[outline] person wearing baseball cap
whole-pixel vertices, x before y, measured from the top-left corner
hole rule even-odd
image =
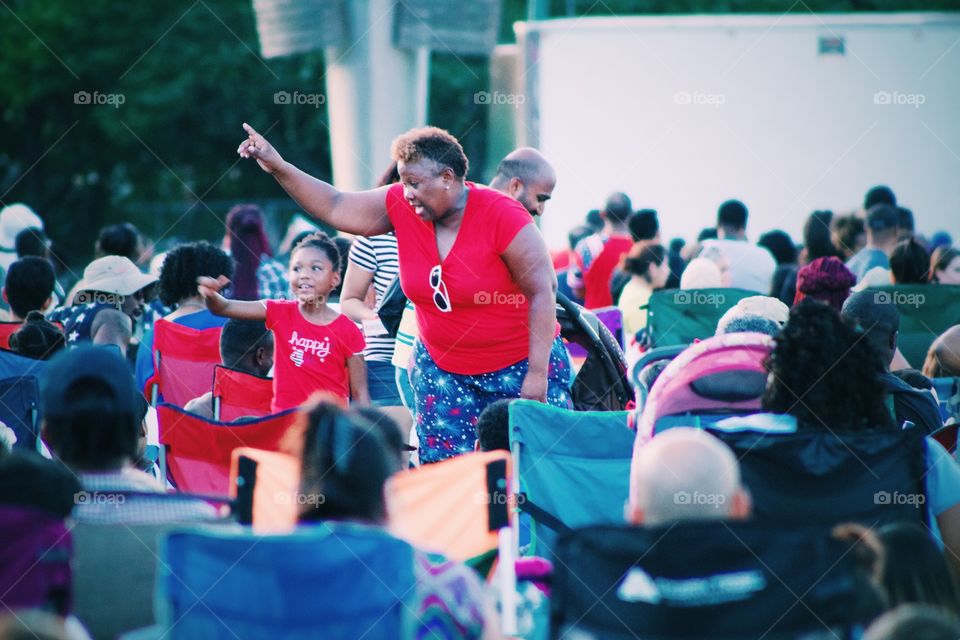
[[[866,246],[849,259],[846,264],[859,281],[867,272],[876,267],[882,267],[889,270],[889,255],[897,244],[899,229],[899,214],[894,206],[884,203],[878,203],[869,208],[867,212],[865,228],[867,241]]]
[[[144,290],[158,280],[155,276],[141,272],[134,263],[126,257],[111,255],[94,260],[86,267],[82,278],[74,288],[73,306],[58,309],[48,316],[49,321],[61,323],[65,328],[68,346],[75,346],[80,343],[89,341],[95,344],[116,344],[125,354],[132,331],[132,323],[142,314],[145,296]]]
[[[15,203],[4,207],[0,212],[0,266],[6,271],[10,264],[17,259],[16,246],[16,237],[22,231],[29,228],[44,229],[43,221],[30,207],[22,203]]]

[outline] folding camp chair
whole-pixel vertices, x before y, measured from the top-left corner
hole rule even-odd
[[[72,540],[63,518],[39,509],[24,506],[0,505],[0,606],[4,611],[39,608],[52,611],[64,617],[71,611],[71,572],[70,561]]]
[[[0,379],[22,376],[33,376],[39,378],[46,367],[46,361],[29,358],[5,348],[0,348]]]
[[[161,398],[165,402],[181,407],[191,400],[211,391],[214,367],[220,363],[219,343],[221,328],[198,330],[161,319],[156,322],[154,329],[154,375],[147,383],[146,395],[155,407]]]
[[[898,521],[928,522],[924,458],[927,445],[923,433],[917,428],[902,430],[834,433],[826,429],[812,429],[790,433],[734,432],[707,430],[730,447],[739,461],[743,483],[751,492],[754,520],[780,526],[813,524],[830,525],[842,522],[858,522],[870,527]]]
[[[19,330],[23,326],[23,322],[0,322],[0,348],[10,348],[9,341],[10,336]]]
[[[848,638],[858,620],[860,593],[871,592],[846,544],[831,538],[829,529],[802,527],[774,528],[750,522],[715,522],[674,523],[652,528],[621,525],[600,525],[575,531],[559,540],[551,603],[551,637],[659,640],[688,640],[703,638],[792,640],[822,631],[824,637]]]
[[[17,439],[15,447],[21,449],[28,449],[39,450],[41,445],[39,434],[40,395],[37,377],[31,376],[18,376],[0,380],[0,420],[13,430]]]
[[[895,305],[901,319],[897,336],[897,345],[901,353],[912,366],[919,368],[924,362],[930,346],[937,337],[955,324],[960,324],[960,285],[942,285],[914,284],[912,285],[895,285],[871,288],[878,302]]]
[[[157,618],[166,638],[177,639],[235,640],[239,638],[270,638],[280,640],[303,640],[315,638],[361,638],[368,640],[395,640],[414,636],[415,588],[413,549],[410,545],[374,527],[327,523],[298,529],[295,533],[281,536],[261,536],[248,531],[201,529],[171,533],[161,544]]]
[[[727,310],[734,306],[743,298],[758,295],[754,292],[740,289],[724,288],[681,290],[662,290],[654,291],[647,305],[647,329],[654,347],[687,344],[713,336],[720,319]]]
[[[230,469],[231,496],[236,500],[238,519],[242,524],[251,524],[257,533],[288,533],[296,527],[298,513],[297,493],[300,481],[300,463],[298,459],[285,453],[242,447],[233,450]]]
[[[552,556],[557,532],[594,524],[622,522],[623,508],[627,498],[634,433],[626,427],[628,412],[578,412],[563,410],[537,402],[520,400],[512,403],[509,408],[510,440],[514,466],[513,483],[519,509],[533,519],[533,537],[528,554],[548,557]]]
[[[230,489],[229,478],[232,451],[239,447],[252,447],[275,452],[284,434],[297,417],[297,409],[292,409],[265,417],[228,423],[207,420],[167,403],[161,403],[158,407],[159,440],[161,444],[161,468],[180,491],[186,491],[204,494],[227,495]]]
[[[622,312],[617,306],[611,306],[591,310],[599,322],[605,326],[616,340],[622,350],[624,344],[623,327],[623,317]],[[568,350],[572,358],[586,358],[588,354],[587,350],[575,343],[570,342],[567,346]]]
[[[213,386],[213,402],[214,420],[230,422],[242,417],[262,417],[270,414],[273,395],[273,379],[261,377],[220,365],[214,367]]]

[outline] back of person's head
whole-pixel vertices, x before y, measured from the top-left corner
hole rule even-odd
[[[24,356],[38,360],[48,360],[66,347],[66,341],[63,331],[44,317],[39,311],[29,311],[21,327],[9,337],[9,343],[11,350]]]
[[[629,523],[654,526],[679,521],[737,519],[747,518],[750,513],[750,498],[742,486],[738,461],[730,448],[713,436],[700,429],[679,427],[663,432],[635,451],[631,466],[630,496],[625,515]]]
[[[832,240],[831,223],[833,219],[833,211],[825,210],[813,211],[806,221],[803,230],[803,244],[805,249],[807,263],[822,257],[839,256],[839,254]]]
[[[462,179],[467,175],[469,168],[469,161],[459,141],[447,131],[436,127],[429,126],[409,130],[394,139],[391,145],[391,158],[398,163],[402,162],[407,165],[426,160],[434,162],[437,166],[437,176],[446,168],[449,168],[455,178]]]
[[[798,270],[794,305],[808,297],[828,304],[839,312],[850,293],[851,289],[856,283],[856,276],[839,258],[832,257],[818,258]]]
[[[892,189],[884,185],[879,185],[873,187],[866,192],[864,200],[863,207],[865,211],[878,204],[883,204],[891,206],[896,206],[897,202],[896,197]]]
[[[884,547],[883,584],[891,607],[906,604],[925,604],[940,608],[952,616],[960,617],[960,593],[944,553],[928,532],[918,524],[902,522],[884,526],[877,532]]]
[[[219,347],[222,362],[224,366],[262,377],[268,373],[273,364],[273,358],[274,338],[272,332],[267,329],[263,321],[230,319],[224,325],[221,331]]]
[[[874,242],[889,242],[897,239],[899,227],[899,214],[894,206],[889,204],[880,203],[874,205],[867,210],[866,220],[865,225],[869,236],[873,238]]]
[[[757,242],[758,245],[767,249],[774,258],[778,265],[792,264],[796,262],[798,253],[797,248],[792,239],[787,233],[781,230],[774,230],[762,234]]]
[[[669,247],[670,252],[674,253],[678,255],[682,252],[687,242],[682,238],[674,238],[670,240]]]
[[[659,226],[658,215],[656,211],[652,209],[642,209],[635,212],[628,220],[628,226],[633,242],[654,240],[659,232]]]
[[[892,276],[895,284],[919,284],[928,282],[929,278],[930,257],[927,250],[912,236],[898,243],[890,255],[889,260]]]
[[[716,239],[718,238],[718,231],[716,227],[708,227],[703,229],[698,233],[697,240],[699,243],[705,240]]]
[[[929,378],[960,377],[960,323],[948,329],[934,340],[928,350],[922,371],[923,375]]]
[[[478,447],[480,451],[509,450],[509,407],[514,399],[500,399],[486,406],[481,413],[476,424],[476,429],[478,440]]]
[[[61,352],[48,363],[41,380],[41,400],[43,411],[43,438],[57,457],[71,468],[82,470],[115,470],[136,458],[140,428],[138,420],[139,401],[132,374],[123,358],[113,348],[89,346]]]
[[[377,430],[370,428],[366,420],[360,420],[352,413],[329,401],[307,402],[301,410],[300,421],[303,435],[300,491],[302,495],[299,519],[303,522],[331,519],[383,524],[387,518],[384,490],[387,480],[396,471],[396,464]]]
[[[257,275],[262,256],[273,256],[263,222],[262,212],[259,206],[251,204],[239,204],[230,209],[227,215],[226,222],[229,251],[236,263],[236,268],[233,280],[233,297],[242,300],[254,300],[259,298],[259,285]]]
[[[765,364],[770,374],[762,402],[765,411],[793,415],[802,428],[825,429],[850,432],[877,429],[895,429],[894,423],[885,403],[885,388],[878,376],[884,369],[880,356],[858,330],[845,323],[834,308],[813,300],[803,300],[791,309],[788,321],[775,340],[775,346]]]
[[[931,282],[947,284],[960,284],[960,249],[948,246],[943,246],[935,249],[931,255],[929,273],[929,278]]]
[[[960,623],[955,616],[934,607],[919,605],[901,605],[875,619],[862,636],[862,640],[956,640],[960,635]]]
[[[722,273],[715,261],[705,257],[697,257],[690,261],[682,273],[681,278],[680,288],[684,290],[691,289],[696,289],[717,288],[722,286]]]
[[[53,267],[48,260],[34,256],[27,256],[14,261],[8,269],[4,285],[4,294],[12,312],[19,318],[25,318],[30,311],[42,311],[51,300],[55,286],[55,275]]]
[[[746,229],[748,217],[748,210],[745,204],[738,200],[732,199],[721,204],[718,210],[717,217],[717,228],[729,234],[742,232]]]
[[[396,421],[384,411],[372,406],[360,406],[351,409],[355,416],[365,423],[365,427],[379,434],[391,458],[395,471],[400,471],[406,469],[408,465],[407,451],[412,450],[404,441],[402,429]]]
[[[832,238],[834,247],[841,253],[843,258],[847,258],[858,252],[865,242],[865,219],[853,214],[833,218],[832,226]]]
[[[614,192],[607,198],[603,212],[605,218],[613,224],[625,224],[633,212],[631,200],[627,194],[620,192]]]
[[[599,209],[591,209],[586,215],[584,224],[593,230],[593,232],[599,232],[603,227],[603,219]]]
[[[902,238],[909,237],[913,235],[915,231],[915,225],[914,216],[912,210],[898,205],[896,208],[898,215],[898,227]]]
[[[650,273],[651,267],[658,267],[664,264],[666,257],[666,250],[662,245],[656,244],[652,244],[640,242],[633,245],[627,254],[625,254],[622,260],[622,268],[625,272],[635,275],[650,278]]]
[[[139,230],[132,223],[121,223],[105,226],[100,230],[96,243],[96,251],[98,256],[116,255],[125,257],[136,263],[142,251],[142,242]]]
[[[866,334],[865,338],[878,353],[885,364],[889,363],[896,348],[896,339],[900,321],[898,310],[888,293],[864,290],[852,294],[845,302],[842,308],[841,313],[844,320],[858,326]]]
[[[568,231],[568,244],[570,249],[575,249],[577,245],[580,241],[594,233],[594,230],[585,225],[577,225]]]
[[[161,302],[168,306],[175,306],[185,299],[197,295],[197,279],[203,275],[215,279],[220,276],[233,277],[233,260],[224,251],[205,241],[179,245],[167,253],[161,269],[159,281],[159,295]]]
[[[15,239],[15,250],[19,259],[28,256],[48,257],[50,251],[51,241],[42,229],[34,227],[30,227],[19,232]]]

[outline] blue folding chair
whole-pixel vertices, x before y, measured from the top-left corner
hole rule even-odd
[[[315,638],[359,638],[381,640],[412,637],[416,621],[413,547],[377,528],[341,523],[327,523],[299,529],[290,535],[260,536],[247,529],[206,527],[173,532],[161,541],[157,597],[157,621],[166,638],[176,639],[237,640],[268,638],[279,640],[305,640]]]
[[[518,507],[533,520],[532,541],[528,554],[551,557],[557,534],[571,529],[590,525],[622,522],[624,505],[628,496],[630,465],[635,434],[626,427],[628,412],[577,412],[560,409],[536,402],[522,400],[511,403],[509,413],[511,448],[513,452],[515,489],[519,488]]]
[[[37,450],[40,442],[38,429],[40,406],[40,396],[37,378],[33,376],[18,376],[0,380],[0,421],[4,422],[15,433],[17,440],[15,447],[19,449],[26,449]]]

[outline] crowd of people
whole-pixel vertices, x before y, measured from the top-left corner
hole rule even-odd
[[[619,308],[626,361],[631,364],[656,345],[648,324],[648,304],[661,290],[739,290],[743,293],[716,324],[717,335],[745,332],[772,338],[761,412],[752,417],[750,429],[774,431],[788,417],[795,431],[868,434],[915,428],[923,432],[926,528],[917,523],[842,525],[834,533],[859,549],[877,605],[857,623],[868,639],[960,637],[960,464],[932,435],[949,425],[931,379],[960,378],[960,316],[940,335],[931,335],[925,361],[909,362],[898,347],[899,311],[873,291],[879,286],[951,287],[960,297],[960,253],[944,231],[925,237],[889,187],[873,187],[855,213],[812,212],[798,242],[782,230],[767,230],[753,243],[748,236],[749,207],[735,198],[720,204],[711,225],[689,240],[662,241],[657,210],[635,208],[629,195],[617,191],[569,232],[569,247],[550,253],[537,226],[554,224],[547,207],[559,175],[536,149],[517,149],[502,160],[489,186],[468,180],[469,162],[457,138],[433,127],[411,130],[393,141],[391,165],[375,189],[342,191],[288,164],[266,138],[247,125],[238,152],[275,178],[307,216],[339,232],[333,237],[316,229],[302,230],[282,251],[271,244],[260,208],[240,203],[227,214],[221,240],[182,242],[159,255],[132,224],[104,227],[81,278],[73,284],[57,274],[42,219],[22,203],[0,211],[0,257],[5,315],[0,379],[35,376],[40,380],[40,439],[25,446],[13,428],[0,424],[0,505],[42,510],[78,522],[109,524],[217,521],[223,513],[200,496],[166,500],[177,491],[147,451],[157,448],[150,383],[158,372],[153,328],[159,319],[199,331],[218,330],[220,365],[273,381],[271,412],[300,410],[282,446],[300,462],[301,492],[326,498],[300,507],[299,527],[340,520],[384,529],[390,523],[389,478],[410,466],[434,464],[476,451],[510,450],[509,405],[519,398],[573,410],[571,387],[577,371],[557,323],[558,293],[592,310]],[[738,458],[722,440],[690,425],[668,430],[634,448],[624,522],[640,528],[694,520],[750,520],[752,488],[742,481]],[[500,615],[482,575],[420,549],[414,556],[419,637],[496,638]],[[0,622],[0,637],[86,637],[81,626],[63,611],[66,627],[28,614]],[[130,492],[136,496],[119,504],[75,501],[76,492]],[[215,414],[209,389],[185,404],[185,410],[208,420]],[[682,492],[721,497],[704,503],[676,502]],[[638,376],[649,391],[663,367],[663,362]]]

